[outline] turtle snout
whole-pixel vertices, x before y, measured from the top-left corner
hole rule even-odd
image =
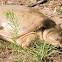
[[[62,38],[58,38],[57,41],[59,42],[59,46],[62,47]]]
[[[55,40],[60,42],[58,43],[62,43],[62,38],[58,38]]]
[[[61,48],[62,46],[62,37],[58,36],[59,37],[55,39],[56,44],[60,46]]]
[[[60,44],[61,49],[62,47],[62,38],[60,39],[58,39]]]
[[[60,41],[61,45],[62,43],[62,38]]]

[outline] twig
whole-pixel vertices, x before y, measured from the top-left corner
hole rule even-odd
[[[42,1],[37,1],[39,2],[29,4],[28,7],[33,7],[37,5],[42,4],[45,2],[47,2],[47,0],[40,0]]]

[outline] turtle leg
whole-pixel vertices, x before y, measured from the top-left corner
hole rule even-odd
[[[28,33],[23,36],[18,38],[16,43],[19,45],[21,45],[23,47],[29,47],[31,42],[31,41],[35,41],[35,39],[37,36],[35,32],[31,32],[29,33]]]
[[[43,31],[42,30],[38,30],[37,33],[37,34],[42,41],[43,39]]]
[[[15,42],[10,38],[12,38],[11,34],[8,33],[3,31],[4,30],[0,30],[0,39],[1,39],[12,42],[13,43]]]
[[[36,36],[37,36],[35,32],[31,32],[29,33],[28,33],[18,38],[16,41],[17,44],[22,46],[23,47],[28,47],[30,45],[31,41],[31,40],[35,40]],[[8,33],[3,31],[4,30],[0,30],[0,39],[1,39],[12,42],[12,43],[16,43],[12,40],[12,38],[11,34]]]

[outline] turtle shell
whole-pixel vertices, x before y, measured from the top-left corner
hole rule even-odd
[[[13,11],[14,14],[15,16],[15,20],[14,21],[17,20],[18,26],[17,26],[17,30],[19,28],[18,36],[21,36],[29,32],[31,32],[31,31],[35,31],[41,28],[43,28],[43,27],[47,29],[47,28],[50,28],[53,27],[55,25],[55,22],[47,17],[49,18],[38,11],[32,8],[26,7],[25,6],[19,6],[19,5],[5,5],[5,6],[0,6],[0,31],[6,32],[5,33],[11,33],[9,31],[12,31],[12,28],[10,27],[14,25],[11,25],[12,23],[10,22],[11,21],[6,19],[5,13],[9,11]],[[8,23],[10,23],[10,25]],[[11,26],[10,25],[11,25]]]

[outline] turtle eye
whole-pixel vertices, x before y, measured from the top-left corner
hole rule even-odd
[[[56,41],[60,41],[58,42],[62,43],[62,39],[58,39],[57,37]]]
[[[58,41],[60,39],[57,38],[54,40]]]
[[[2,26],[0,26],[0,30],[4,29],[4,27]]]
[[[60,43],[62,43],[62,39],[61,38]]]

